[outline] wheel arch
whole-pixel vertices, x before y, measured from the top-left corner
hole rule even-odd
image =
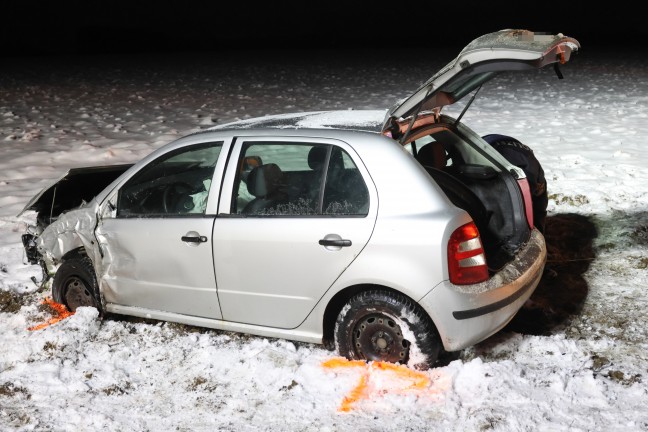
[[[82,256],[88,256],[87,252],[86,252],[85,248],[86,247],[80,246],[67,252],[61,257],[60,261],[61,263],[71,258]]]
[[[333,343],[335,326],[337,317],[344,306],[352,297],[362,292],[374,290],[381,290],[404,296],[413,302],[418,304],[419,303],[403,292],[387,286],[378,284],[360,284],[347,287],[336,293],[328,302],[323,315],[323,328],[322,339],[326,346]],[[429,318],[436,332],[438,333],[436,324],[427,311],[421,307],[421,309]]]
[[[68,251],[58,260],[59,264],[57,269],[57,273],[64,264],[69,261],[74,259],[79,260],[88,259],[88,264],[87,271],[91,272],[94,279],[94,283],[92,287],[93,294],[97,303],[100,316],[103,316],[105,312],[105,303],[100,288],[96,270],[91,255],[87,253],[85,247],[81,246]],[[56,273],[55,272],[52,288],[52,295],[56,302],[63,303],[63,298],[61,297],[61,293],[55,294]]]

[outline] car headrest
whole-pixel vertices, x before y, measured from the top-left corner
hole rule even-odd
[[[327,147],[321,146],[316,146],[311,148],[308,155],[308,163],[309,167],[313,170],[318,170],[322,168],[325,162],[327,154]]]
[[[310,149],[308,156],[308,163],[309,167],[313,170],[318,170],[322,168],[326,160],[328,148],[324,146],[317,146]],[[331,152],[330,161],[330,166],[334,168],[344,168],[344,161],[342,155],[342,151],[338,148],[334,147]]]
[[[434,141],[425,145],[418,151],[416,159],[421,165],[439,169],[445,169],[447,161],[444,145],[439,142]]]
[[[254,168],[247,177],[247,188],[249,193],[258,198],[266,197],[276,191],[281,184],[282,176],[282,172],[278,165],[270,163]]]

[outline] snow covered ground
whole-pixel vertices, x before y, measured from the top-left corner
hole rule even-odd
[[[35,215],[15,216],[32,196],[69,167],[134,162],[156,148],[187,133],[237,119],[288,112],[334,109],[384,109],[410,92],[457,53],[429,53],[408,63],[390,53],[275,53],[272,57],[251,52],[243,55],[179,55],[175,57],[104,57],[84,60],[20,59],[3,66],[0,88],[0,430],[490,430],[648,430],[648,329],[645,318],[648,300],[648,63],[647,59],[585,54],[563,70],[566,80],[558,81],[552,71],[504,76],[486,85],[462,121],[480,133],[511,134],[534,148],[545,168],[551,197],[548,230],[550,263],[556,275],[549,275],[516,320],[503,332],[424,373],[429,381],[422,389],[414,389],[389,371],[360,367],[325,369],[321,364],[336,354],[319,346],[118,317],[98,321],[95,309],[83,308],[75,315],[41,331],[26,330],[52,315],[39,302],[50,293],[39,291],[29,277],[40,277],[38,267],[23,265],[20,235]],[[338,409],[362,378],[367,385],[364,395],[346,414]]]

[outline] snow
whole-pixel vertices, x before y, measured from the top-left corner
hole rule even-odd
[[[291,113],[267,116],[238,121],[209,128],[209,130],[232,129],[247,129],[256,127],[289,128],[321,128],[349,129],[373,131],[380,131],[386,114],[386,110],[363,110],[359,111],[349,110],[339,110],[337,111],[311,112],[303,113]]]
[[[584,53],[574,63],[563,68],[565,80],[557,80],[552,70],[499,77],[484,87],[462,121],[480,134],[497,133],[512,135],[532,147],[543,164],[549,184],[551,217],[573,212],[592,222],[598,232],[593,242],[595,254],[581,278],[587,289],[582,305],[561,323],[537,334],[507,329],[426,372],[431,384],[421,391],[406,391],[377,369],[370,372],[371,393],[346,414],[338,410],[344,398],[357,386],[366,369],[326,370],[321,364],[337,355],[325,347],[116,316],[99,321],[96,310],[82,307],[75,315],[43,330],[30,332],[27,328],[50,317],[39,301],[50,293],[41,291],[28,279],[41,276],[37,266],[24,265],[20,237],[35,215],[15,216],[39,190],[70,167],[135,162],[154,149],[182,135],[232,121],[288,112],[361,109],[384,110],[413,90],[457,53],[432,53],[406,64],[385,53],[305,58],[286,56],[265,61],[184,56],[171,59],[109,57],[58,63],[51,59],[18,59],[0,75],[0,335],[0,430],[485,430],[648,430],[648,329],[644,322],[648,303],[648,95],[648,65],[644,58],[588,55]],[[556,279],[561,295],[575,288],[558,263]],[[462,105],[444,111],[456,116]]]

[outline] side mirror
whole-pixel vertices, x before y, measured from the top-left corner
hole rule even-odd
[[[117,198],[117,194],[113,193],[101,205],[99,212],[99,219],[111,219],[116,217],[116,213],[117,207],[116,208]]]

